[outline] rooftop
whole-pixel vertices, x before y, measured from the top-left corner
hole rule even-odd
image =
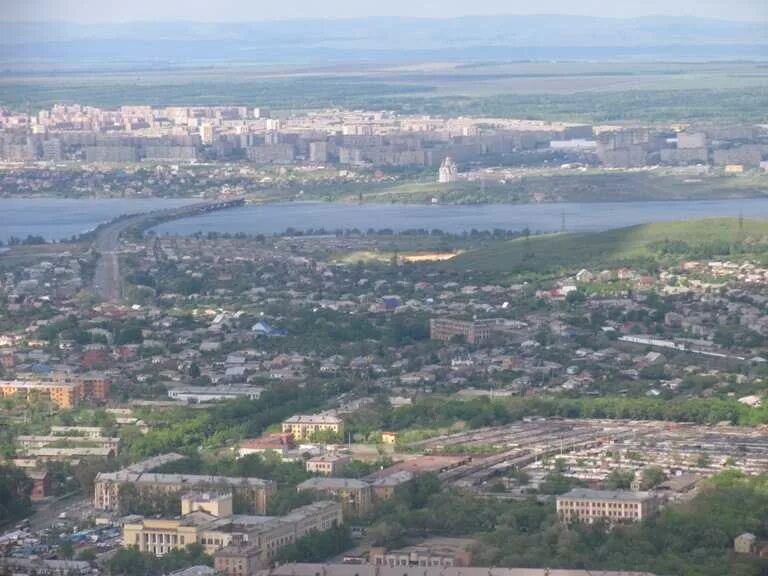
[[[639,492],[624,490],[599,490],[584,488],[575,488],[565,494],[558,496],[558,500],[562,499],[593,500],[610,500],[630,502],[636,502],[652,499],[656,496],[649,492]]]
[[[117,482],[133,482],[139,484],[186,484],[190,486],[225,484],[231,486],[238,486],[246,484],[252,487],[265,487],[273,484],[271,480],[249,477],[234,477],[187,474],[169,474],[145,472],[141,473],[132,473],[126,470],[109,473],[98,473],[96,481]]]
[[[309,479],[299,484],[297,488],[301,490],[306,489],[317,489],[321,490],[326,489],[363,489],[369,486],[366,482],[360,480],[347,478],[337,478],[333,477],[323,478],[319,477]]]
[[[650,573],[642,572],[609,571],[595,570],[534,568],[499,568],[477,567],[426,567],[422,566],[414,567],[399,566],[395,567],[367,565],[304,563],[286,564],[257,573],[261,576],[316,576],[320,574],[324,576],[654,576]]]
[[[295,415],[285,420],[284,423],[291,424],[340,424],[343,420],[336,416],[319,414],[317,415]]]

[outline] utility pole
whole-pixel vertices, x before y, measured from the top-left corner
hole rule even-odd
[[[738,224],[737,245],[742,245],[745,239],[744,230],[744,221],[743,210],[739,210]]]

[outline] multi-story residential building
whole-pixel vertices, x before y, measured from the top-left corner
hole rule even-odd
[[[320,141],[316,142],[309,142],[309,158],[311,162],[316,162],[320,163],[327,162],[328,158],[328,143],[324,141]]]
[[[414,476],[412,472],[406,470],[402,470],[397,472],[376,477],[371,483],[372,493],[374,499],[378,501],[391,499],[394,495],[397,488],[404,485],[413,480]]]
[[[264,389],[256,386],[242,386],[221,385],[217,386],[182,386],[169,389],[167,393],[170,399],[190,403],[205,403],[225,400],[242,399],[254,400],[259,398]]]
[[[310,458],[305,465],[308,472],[325,476],[338,476],[350,461],[350,457],[328,454]]]
[[[596,490],[581,488],[576,488],[565,494],[558,496],[556,501],[557,513],[563,523],[578,522],[589,524],[602,520],[611,523],[643,521],[653,516],[658,512],[659,506],[658,500],[654,494],[647,492],[637,492],[621,490]]]
[[[35,574],[41,576],[85,576],[93,573],[93,569],[90,563],[85,561],[65,560],[52,560],[40,558],[36,556],[29,558],[16,558],[8,556],[9,557],[0,557],[0,573],[5,574]]]
[[[9,380],[0,381],[0,387],[3,397],[25,395],[28,400],[37,395],[48,396],[53,403],[60,408],[68,409],[77,406],[80,400],[81,394],[81,385],[74,383],[43,381]]]
[[[329,432],[338,435],[342,435],[344,426],[342,419],[336,416],[320,414],[318,415],[295,415],[282,422],[282,432],[291,434],[296,441],[309,440],[318,433],[323,432]]]
[[[176,474],[166,474],[147,472],[135,472],[125,469],[117,472],[101,473],[96,476],[94,491],[94,508],[104,510],[116,510],[119,506],[120,487],[126,484],[133,484],[140,493],[180,493],[195,489],[202,490],[225,487],[229,487],[240,496],[252,502],[254,512],[261,514],[266,512],[268,499],[275,489],[274,481],[253,478]]]
[[[446,318],[435,318],[430,320],[430,339],[447,342],[457,337],[462,337],[464,341],[470,344],[478,344],[488,339],[491,335],[500,325],[500,320],[496,319],[488,319],[468,321],[458,320]]]
[[[64,447],[69,444],[74,445],[71,447],[84,447],[88,446],[92,447],[107,448],[117,453],[121,439],[117,437],[99,437],[51,435],[21,435],[16,438],[16,445],[23,451],[40,448],[49,447],[53,445],[57,447]]]
[[[82,438],[93,438],[98,439],[103,437],[103,428],[96,426],[51,426],[50,431],[51,435],[59,437],[67,437],[75,435]]]
[[[252,544],[248,543],[240,546],[231,545],[221,549],[214,554],[214,567],[217,572],[229,576],[249,576],[254,574],[259,570],[265,567],[262,558],[262,548],[257,544]]]
[[[363,481],[354,479],[329,477],[325,478],[317,477],[304,481],[297,486],[297,491],[314,491],[334,500],[341,504],[345,517],[357,516],[365,514],[370,510],[372,502],[372,493],[370,485]]]
[[[102,402],[106,400],[108,395],[110,382],[108,378],[100,374],[93,373],[79,376],[71,376],[63,374],[56,374],[46,377],[24,375],[15,380],[6,380],[0,381],[0,391],[4,397],[24,394],[28,399],[36,395],[48,396],[52,402],[61,408],[73,408],[83,401],[91,401]]]
[[[435,566],[450,567],[471,565],[472,556],[469,549],[476,542],[470,539],[448,538],[435,538],[414,546],[410,546],[396,550],[387,550],[382,547],[374,547],[370,549],[369,560],[370,564],[381,566],[420,566],[424,567]]]
[[[214,554],[214,565],[216,570],[228,576],[246,576],[253,573],[256,569],[265,567],[281,549],[312,532],[321,532],[340,526],[343,520],[341,506],[337,502],[321,501],[297,509],[284,516],[275,519],[248,535],[248,541],[239,545],[233,544],[221,549]]]
[[[363,565],[340,563],[288,563],[260,571],[254,576],[317,576],[321,574],[325,576],[594,576],[598,574],[602,576],[655,576],[647,572],[601,571],[574,569],[526,568],[470,567],[420,566],[397,566],[393,567],[376,565]]]

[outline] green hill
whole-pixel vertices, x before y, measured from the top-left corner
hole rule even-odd
[[[744,220],[740,223],[736,218],[708,219],[647,224],[593,233],[573,233],[540,235],[517,239],[490,247],[466,252],[445,265],[455,268],[492,272],[547,272],[562,269],[626,264],[651,265],[657,262],[679,260],[683,258],[707,258],[730,255],[755,255],[768,256],[768,220]]]

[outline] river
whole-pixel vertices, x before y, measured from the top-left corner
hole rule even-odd
[[[650,222],[711,217],[743,215],[747,218],[768,218],[768,199],[741,199],[702,201],[572,203],[517,205],[447,206],[311,203],[287,203],[247,206],[164,223],[154,229],[159,234],[186,234],[211,232],[279,233],[289,228],[300,230],[324,228],[329,231],[339,228],[377,229],[388,228],[398,231],[417,228],[438,229],[450,232],[499,229],[518,230],[528,228],[535,232],[560,231],[564,219],[568,231],[592,231]],[[120,215],[173,207],[196,201],[188,199],[171,200],[165,199],[118,200],[0,199],[0,240],[6,241],[11,236],[39,235],[49,240],[67,239]]]
[[[48,240],[64,240],[88,231],[121,215],[133,214],[165,208],[170,208],[201,201],[192,199],[70,199],[48,198],[1,198],[0,203],[0,241],[7,242],[10,237],[25,238],[29,235],[40,236]]]
[[[737,217],[741,213],[748,218],[768,218],[768,198],[738,200],[659,202],[568,203],[521,205],[500,204],[476,206],[450,206],[308,203],[270,204],[215,212],[191,218],[166,222],[155,228],[157,234],[191,234],[197,232],[237,232],[270,234],[283,232],[290,227],[299,230],[324,228],[329,231],[339,228],[357,228],[361,230],[389,228],[398,231],[421,228],[441,230],[456,233],[473,229],[484,230],[500,229],[521,230],[526,227],[535,232],[549,232],[561,230],[564,218],[566,229],[570,231],[593,231],[658,221],[727,216]]]

